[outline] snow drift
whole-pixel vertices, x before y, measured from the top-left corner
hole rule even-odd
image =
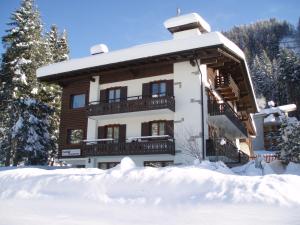
[[[212,216],[218,206],[222,206],[222,213],[239,215],[240,210],[248,211],[263,210],[268,214],[269,210],[263,209],[267,205],[274,211],[279,210],[275,217],[281,215],[281,219],[286,218],[281,214],[285,211],[287,216],[300,208],[300,176],[292,175],[241,176],[235,175],[222,163],[212,163],[206,162],[189,167],[143,168],[136,167],[131,159],[125,158],[118,166],[110,170],[90,169],[55,169],[27,168],[4,170],[0,171],[0,211],[4,218],[0,223],[18,224],[13,215],[19,214],[18,219],[27,214],[27,222],[31,224],[38,224],[38,220],[34,220],[26,210],[33,209],[41,212],[40,217],[51,218],[59,215],[63,212],[68,214],[69,222],[57,220],[52,224],[80,224],[78,217],[88,217],[91,224],[129,224],[135,221],[135,224],[151,224],[154,215],[161,215],[161,219],[167,217],[178,218],[170,224],[183,224],[186,217],[193,218],[188,224],[199,224],[198,216],[204,212],[209,214],[207,221],[216,222],[216,218]],[[155,224],[167,224],[162,221],[154,219]],[[241,224],[241,215],[234,218]],[[116,220],[115,214],[125,216]],[[137,217],[136,211],[141,212],[142,217]],[[183,213],[176,216],[172,214],[179,211]],[[10,202],[14,202],[14,206],[8,207]],[[162,216],[160,212],[166,212]],[[74,219],[69,215],[75,215]],[[88,221],[82,220],[83,224]],[[222,224],[227,224],[224,220]],[[261,221],[266,224],[265,220]]]

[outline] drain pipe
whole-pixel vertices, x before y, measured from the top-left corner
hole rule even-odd
[[[201,83],[200,81],[201,97],[201,104],[202,102],[201,111],[201,116],[202,118],[201,117],[202,125],[202,158],[205,159],[205,143],[204,126],[204,103],[203,96],[204,92],[203,85],[203,75],[201,71],[200,66],[198,62],[196,55],[194,59],[194,60],[196,63],[198,70],[198,71],[200,75]]]

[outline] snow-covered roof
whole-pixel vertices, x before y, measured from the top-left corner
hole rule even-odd
[[[254,153],[256,155],[274,155],[278,152],[275,151],[261,150],[255,150]]]
[[[264,123],[272,123],[276,122],[276,119],[274,115],[272,114],[268,115],[265,119],[264,117]]]
[[[213,46],[221,45],[225,47],[242,59],[245,60],[245,56],[241,49],[231,41],[219,32],[210,32],[197,36],[193,36],[181,39],[175,39],[134,46],[129,48],[113,51],[101,54],[93,55],[87,57],[69,60],[49,65],[42,67],[37,70],[37,77],[40,78],[46,76],[83,69],[123,62],[139,59],[162,55],[170,53],[174,53],[182,51],[203,48]]]
[[[294,104],[290,104],[286,105],[278,106],[279,109],[284,112],[291,112],[296,110],[297,108],[298,107]]]
[[[273,114],[277,113],[278,114],[291,112],[296,110],[297,106],[294,104],[287,104],[289,105],[285,105],[274,107],[272,107],[260,110],[260,112],[255,114],[256,115],[266,115]]]
[[[201,16],[196,13],[189,13],[191,14],[187,14],[174,17],[167,20],[164,23],[165,28],[169,29],[170,28],[182,26],[187,24],[198,23],[201,27],[201,28],[207,32],[209,32],[211,31],[211,27],[210,26]]]

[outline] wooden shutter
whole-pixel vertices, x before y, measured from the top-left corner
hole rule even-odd
[[[169,96],[174,96],[174,81],[172,80],[167,80],[166,83],[166,95]]]
[[[126,101],[127,99],[127,86],[123,87],[121,87],[120,93],[120,97],[122,101]]]
[[[173,120],[169,120],[167,121],[166,122],[166,134],[172,137],[174,137],[174,121]]]
[[[142,96],[145,97],[150,97],[151,96],[151,92],[150,87],[151,89],[151,83],[143,83],[142,92]]]
[[[126,142],[126,124],[123,124],[119,126],[119,142],[124,142],[122,143]]]
[[[100,101],[103,102],[107,102],[107,90],[101,90],[100,93]]]
[[[103,139],[106,138],[106,127],[104,126],[99,126],[98,129],[98,137],[99,139]]]
[[[144,122],[143,124],[142,122],[141,129],[141,135],[144,136],[149,136],[150,134],[150,127],[148,122]]]

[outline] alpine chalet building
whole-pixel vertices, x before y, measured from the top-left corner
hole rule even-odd
[[[243,52],[238,47],[219,32],[212,32],[208,23],[195,13],[190,13],[165,20],[164,26],[172,35],[172,39],[164,41],[135,46],[110,52],[104,44],[91,47],[91,56],[48,65],[38,69],[37,76],[40,81],[59,84],[63,88],[60,130],[59,159],[78,167],[95,167],[106,169],[113,167],[125,156],[130,156],[138,166],[161,166],[187,164],[192,163],[196,157],[214,161],[221,160],[227,163],[247,162],[247,157],[252,154],[251,138],[256,135],[255,126],[249,113],[257,113],[257,106],[250,76]]]

